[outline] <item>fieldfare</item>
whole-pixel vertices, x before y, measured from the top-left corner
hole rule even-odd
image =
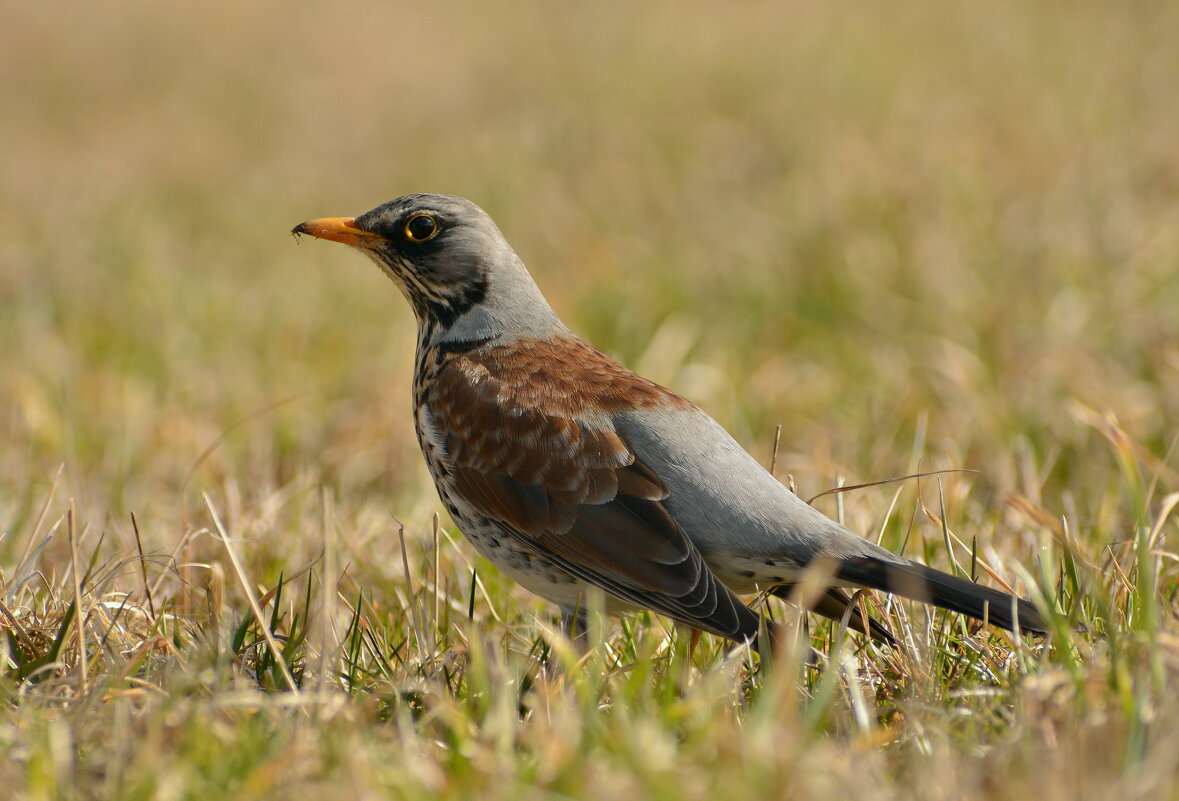
[[[719,424],[691,402],[629,370],[578,337],[560,321],[497,226],[484,211],[462,197],[418,193],[393,200],[355,218],[324,218],[301,223],[292,232],[351,245],[370,257],[406,296],[418,320],[413,402],[417,438],[440,496],[458,527],[484,557],[521,585],[559,605],[567,625],[582,625],[588,590],[601,591],[611,615],[638,608],[653,610],[689,626],[756,647],[760,616],[737,597],[766,590],[785,597],[808,564],[827,564],[832,585],[814,604],[814,611],[839,620],[850,600],[840,586],[875,588],[930,603],[1009,629],[1044,632],[1047,624],[1032,603],[897,556],[844,528],[798,498],[741,448]],[[891,643],[887,630],[851,609],[851,625]]]

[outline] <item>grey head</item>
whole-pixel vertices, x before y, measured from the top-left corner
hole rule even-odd
[[[422,344],[479,339],[487,340],[546,334],[562,327],[522,263],[491,218],[479,207],[464,198],[440,194],[411,194],[390,201],[354,218],[324,218],[300,224],[292,232],[342,242],[363,250],[398,287],[414,309]]]

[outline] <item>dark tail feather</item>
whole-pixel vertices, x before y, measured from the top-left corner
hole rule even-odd
[[[1043,634],[1047,632],[1048,626],[1041,615],[1029,601],[1015,598],[1009,594],[915,563],[892,563],[870,557],[859,557],[840,561],[836,574],[839,579],[858,585],[886,591],[911,599],[933,604],[989,623],[1010,630],[1014,630],[1013,601],[1017,609],[1019,628],[1024,631]]]

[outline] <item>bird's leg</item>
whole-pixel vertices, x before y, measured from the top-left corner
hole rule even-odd
[[[583,607],[570,607],[560,606],[560,629],[572,645],[576,656],[580,659],[588,650],[588,629],[585,611]],[[554,648],[555,643],[549,643],[541,657],[541,672],[550,680],[557,680],[565,674],[564,660],[558,655],[564,653],[564,646]]]
[[[694,652],[702,634],[702,629],[692,628],[689,643],[689,663],[693,662]]]
[[[561,612],[560,624],[563,631],[569,639],[579,651],[584,652],[588,644],[588,624],[585,609],[580,605],[571,609],[562,607]]]

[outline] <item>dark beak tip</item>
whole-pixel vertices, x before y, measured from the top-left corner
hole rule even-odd
[[[295,235],[306,234],[308,230],[306,229],[307,223],[304,222],[297,225],[291,229],[291,234]]]

